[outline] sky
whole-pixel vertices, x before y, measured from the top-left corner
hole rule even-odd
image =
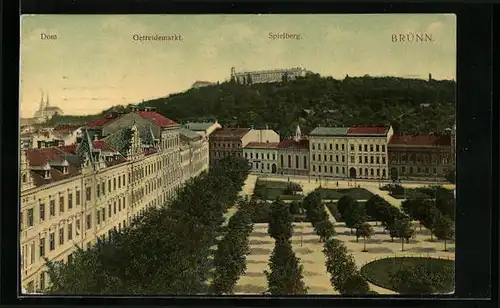
[[[97,113],[114,105],[134,103],[188,90],[195,81],[223,81],[229,79],[231,67],[235,67],[237,72],[281,68],[302,67],[325,76],[340,78],[363,75],[426,78],[430,72],[434,79],[456,79],[456,16],[452,14],[315,15],[268,15],[25,15],[21,17],[20,101],[21,117],[32,117],[40,104],[41,92],[49,93],[51,105],[60,107],[65,114],[80,115]],[[392,42],[392,35],[401,33],[426,34],[432,37],[432,42]],[[136,35],[182,36],[182,41],[134,41]],[[269,33],[300,34],[301,40],[270,40]],[[42,39],[42,34],[55,35],[58,39]]]

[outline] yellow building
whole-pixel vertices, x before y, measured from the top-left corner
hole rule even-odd
[[[336,177],[344,178],[347,177],[348,141],[347,134],[348,128],[342,127],[317,127],[311,131],[308,137],[309,139],[310,161],[310,174],[313,176]]]
[[[76,246],[85,249],[91,246],[99,238],[107,238],[113,230],[119,231],[147,209],[161,205],[174,196],[187,177],[182,172],[181,146],[195,157],[186,156],[196,167],[188,171],[191,176],[199,174],[208,163],[208,147],[201,142],[182,141],[179,126],[174,122],[154,112],[136,113],[152,125],[146,128],[137,124],[126,127],[118,124],[119,129],[100,139],[87,128],[83,128],[76,144],[67,146],[22,150],[20,166],[21,176],[20,219],[21,237],[21,271],[22,285],[30,292],[46,288],[48,282],[43,257],[53,260],[70,262]],[[127,123],[130,116],[122,118]]]

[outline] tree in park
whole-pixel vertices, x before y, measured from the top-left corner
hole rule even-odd
[[[335,228],[333,224],[329,220],[325,219],[316,223],[314,226],[316,232],[320,238],[320,242],[324,242],[331,238],[331,237],[335,235]]]
[[[75,253],[72,263],[66,264],[48,261],[47,265],[51,284],[48,293],[78,294],[162,294],[168,293],[183,294],[204,293],[211,268],[209,258],[212,253],[210,247],[214,245],[220,232],[220,226],[224,220],[223,215],[238,198],[238,194],[249,171],[247,162],[239,158],[224,158],[219,166],[188,181],[178,193],[177,197],[164,207],[148,211],[120,233],[116,234],[105,241],[100,241],[85,251],[78,249]]]
[[[245,273],[246,267],[246,255],[250,252],[248,238],[253,228],[253,225],[250,214],[247,209],[240,209],[229,219],[226,234],[218,244],[214,259],[214,264],[215,268],[212,283],[212,289],[215,294],[227,294],[231,293],[240,276]]]
[[[364,247],[362,251],[364,252],[368,251],[366,249],[366,239],[371,237],[374,233],[374,231],[372,227],[369,223],[365,222],[364,223],[356,225],[355,227],[356,229],[356,234],[357,242],[359,237],[362,237],[364,241]]]
[[[325,208],[322,202],[319,192],[313,191],[305,197],[302,203],[303,208],[306,210],[306,217],[313,225],[318,222],[328,219],[328,215],[325,210]]]
[[[270,258],[269,265],[270,271],[264,271],[268,282],[268,291],[273,295],[288,295],[305,294],[307,293],[307,289],[303,281],[303,267],[300,263],[300,259],[295,256],[290,241],[286,240],[275,240],[275,247]]]
[[[436,237],[441,240],[444,240],[444,251],[447,251],[447,241],[453,239],[455,235],[455,231],[454,228],[453,223],[450,218],[447,217],[443,215],[439,217],[435,224],[434,230],[433,230]]]
[[[433,239],[434,229],[439,218],[442,215],[437,208],[433,205],[429,203],[428,202],[426,206],[421,208],[421,214],[420,212],[421,220],[422,224],[430,231],[430,236],[431,242]]]
[[[419,265],[403,265],[401,268],[390,274],[390,282],[392,289],[401,294],[431,294],[441,292],[454,281],[454,272],[452,267],[448,266],[443,267],[440,271],[429,264],[421,264]]]
[[[282,201],[278,199],[273,202],[271,206],[271,213],[269,219],[268,232],[271,237],[277,240],[287,240],[292,237],[293,229],[293,224],[292,226],[293,218],[291,212],[290,214],[289,206]]]
[[[296,201],[294,201],[289,204],[289,208],[292,215],[298,215],[300,214],[301,206],[300,202]]]
[[[354,198],[348,195],[344,195],[339,199],[337,204],[337,208],[341,216],[343,217],[345,212],[347,208],[352,207],[355,202]]]
[[[397,237],[401,239],[402,248],[401,251],[404,251],[404,242],[409,240],[413,235],[414,234],[414,230],[411,225],[411,221],[408,217],[404,217],[402,218],[396,219],[394,223],[394,229],[396,236]]]
[[[351,206],[346,209],[345,210],[344,214],[343,219],[345,222],[347,227],[351,229],[351,235],[353,232],[353,228],[354,230],[355,226],[361,224],[365,222],[367,218],[365,207],[361,204],[356,201],[351,205]]]
[[[349,254],[348,254],[346,246],[340,241],[335,239],[331,239],[325,242],[323,251],[325,255],[326,259],[325,263],[327,270],[330,274],[330,281],[335,290],[337,290],[340,294],[345,295],[366,294],[369,292],[369,288],[368,284],[358,271],[353,257]]]

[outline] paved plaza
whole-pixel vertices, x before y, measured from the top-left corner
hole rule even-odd
[[[354,258],[358,267],[377,259],[395,256],[399,257],[406,256],[421,256],[450,259],[455,259],[455,245],[453,241],[448,241],[447,245],[448,251],[444,253],[444,245],[442,241],[430,241],[430,232],[424,228],[421,229],[415,221],[416,231],[415,238],[404,244],[404,251],[401,251],[401,241],[397,239],[393,241],[380,225],[372,223],[375,233],[373,237],[367,241],[367,252],[362,252],[364,246],[362,237],[357,243],[355,236],[350,233],[350,229],[346,228],[344,223],[336,222],[335,227],[337,234],[335,238],[341,240]],[[314,233],[311,223],[294,223],[294,231],[292,239],[292,245],[295,253],[303,267],[304,281],[308,288],[308,294],[338,294],[330,284],[330,274],[326,271],[323,244],[319,242],[319,237]],[[234,290],[235,294],[259,294],[267,290],[267,281],[263,271],[268,269],[268,264],[274,245],[274,241],[267,233],[268,224],[255,224],[249,240],[250,246],[250,253],[247,257],[247,273],[240,278]],[[401,201],[388,196],[388,192],[378,189],[378,182],[358,182],[357,185],[379,195],[395,206],[399,206]],[[290,180],[301,184],[305,196],[321,184],[301,178],[290,178]],[[240,195],[251,195],[258,175],[249,175]],[[322,188],[350,188],[349,183],[345,181],[339,181],[339,187],[334,181],[330,183],[322,183]],[[392,291],[370,284],[370,289],[380,294],[395,294]],[[288,181],[288,177],[280,178],[267,178],[266,180]],[[410,184],[410,188],[425,186],[429,184]],[[237,208],[232,208],[227,214],[227,219],[235,212]],[[333,217],[329,215],[331,221],[334,222]]]

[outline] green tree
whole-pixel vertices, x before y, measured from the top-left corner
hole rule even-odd
[[[444,251],[447,251],[447,241],[450,240],[454,239],[455,233],[453,223],[449,218],[445,216],[441,216],[436,222],[434,229],[434,233],[437,238],[444,241]]]
[[[363,237],[364,242],[363,240],[364,247],[362,251],[364,252],[368,251],[366,249],[366,241],[367,237],[369,239],[374,233],[374,231],[372,227],[369,223],[365,222],[355,226],[356,230],[356,235],[357,241],[359,237]]]
[[[409,218],[405,217],[404,218],[396,219],[394,223],[394,229],[396,237],[400,238],[402,246],[401,251],[404,251],[404,242],[409,240],[413,235],[414,234],[414,230],[411,225],[411,221]]]
[[[273,238],[277,240],[287,240],[292,237],[293,229],[293,224],[292,226],[293,219],[292,215],[287,204],[282,201],[278,199],[273,202],[271,206],[271,211],[269,220],[268,231],[269,235]]]
[[[338,200],[337,207],[339,212],[341,216],[344,216],[344,214],[347,208],[351,207],[354,205],[355,201],[352,197],[348,195],[344,195]]]
[[[216,239],[220,235],[224,212],[238,200],[238,194],[249,171],[247,162],[241,164],[239,158],[228,158],[219,166],[188,181],[173,200],[161,208],[148,210],[120,233],[115,234],[105,241],[99,241],[87,251],[77,250],[71,263],[65,264],[49,261],[47,264],[51,285],[47,293],[60,294],[161,294],[167,293],[184,294],[203,293],[207,292],[207,281],[210,275],[211,266],[208,261],[212,252],[210,248],[216,244]]]
[[[345,222],[347,227],[351,229],[351,234],[353,233],[352,229],[357,225],[361,224],[365,222],[367,218],[365,207],[361,204],[356,201],[350,206],[350,207],[346,208],[344,214],[343,219]]]
[[[327,270],[330,274],[330,281],[335,290],[336,290],[343,295],[367,294],[369,292],[369,288],[368,284],[360,274],[357,268],[353,257],[349,254],[348,254],[346,246],[340,241],[335,239],[330,239],[324,243],[324,247],[323,251],[326,259],[325,263]]]
[[[225,235],[219,243],[214,258],[214,266],[215,266],[212,284],[212,289],[215,294],[227,294],[231,293],[240,276],[245,273],[246,267],[246,256],[250,251],[248,238],[253,228],[253,225],[250,214],[246,209],[240,209],[230,218],[228,224]]]
[[[294,295],[307,294],[307,289],[303,281],[303,267],[300,263],[300,259],[296,257],[292,249],[291,243],[287,240],[275,240],[275,247],[270,258],[269,265],[270,271],[264,271],[268,282],[268,291],[273,295]]]

